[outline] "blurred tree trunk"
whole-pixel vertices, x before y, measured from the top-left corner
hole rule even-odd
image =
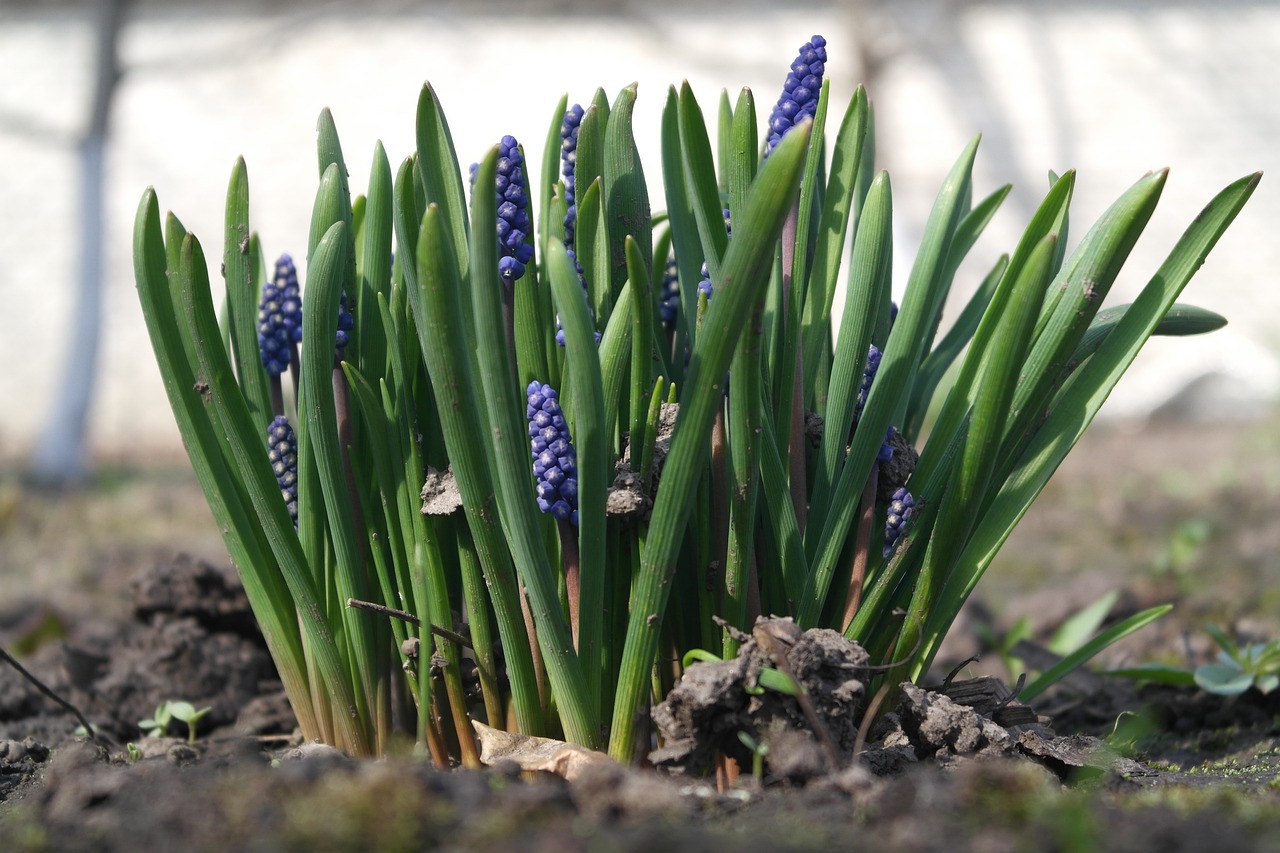
[[[61,380],[54,390],[55,399],[51,415],[33,455],[30,474],[35,481],[52,486],[69,485],[82,480],[87,472],[87,426],[96,378],[102,321],[103,259],[103,221],[106,147],[110,106],[120,74],[117,47],[126,0],[101,0],[97,12],[94,90],[88,124],[80,145],[81,177],[79,195],[79,261],[77,289],[73,303],[73,320],[67,338],[68,349]]]

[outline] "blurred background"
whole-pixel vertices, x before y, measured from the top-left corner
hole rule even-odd
[[[841,113],[856,84],[865,84],[876,107],[879,165],[893,174],[898,294],[941,180],[966,141],[981,131],[975,196],[1011,181],[1014,191],[961,272],[952,301],[959,305],[1001,252],[1010,251],[1047,186],[1046,171],[1078,168],[1071,244],[1121,192],[1150,169],[1171,169],[1161,204],[1110,297],[1111,304],[1132,300],[1192,219],[1217,191],[1243,174],[1280,167],[1280,4],[1259,0],[1144,2],[1137,0],[861,0],[791,3],[624,0],[504,2],[150,2],[146,0],[6,1],[0,14],[0,304],[6,308],[1,340],[10,360],[0,377],[0,460],[52,480],[79,478],[94,462],[180,456],[181,446],[150,351],[133,284],[130,234],[140,194],[149,184],[213,255],[220,251],[225,189],[237,156],[249,164],[252,221],[269,261],[282,252],[303,256],[317,174],[314,147],[315,118],[326,105],[335,114],[355,192],[363,192],[375,140],[382,139],[394,167],[412,150],[414,106],[424,80],[437,88],[464,167],[506,133],[518,137],[535,165],[559,95],[585,103],[599,85],[612,96],[638,81],[637,137],[650,181],[658,181],[658,119],[668,86],[687,78],[708,113],[723,89],[752,88],[763,123],[798,46],[815,32],[827,37],[833,100]],[[1104,410],[1104,416],[1141,424],[1153,417],[1234,420],[1270,414],[1280,385],[1278,201],[1271,177],[1264,182],[1182,297],[1229,317],[1229,327],[1204,338],[1152,341]]]

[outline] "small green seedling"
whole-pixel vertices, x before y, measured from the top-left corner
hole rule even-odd
[[[1264,695],[1280,687],[1280,640],[1274,640],[1269,643],[1252,643],[1242,646],[1216,626],[1209,625],[1205,628],[1221,649],[1216,662],[1202,665],[1194,671],[1194,683],[1207,692],[1225,696],[1236,696],[1255,686]]]
[[[141,751],[137,745],[131,741],[126,744],[126,750],[127,756],[130,762],[138,762],[141,758]]]
[[[196,730],[198,721],[208,714],[213,708],[206,707],[197,711],[192,704],[184,701],[169,701],[158,706],[152,718],[139,721],[138,726],[150,737],[164,737],[168,735],[169,724],[175,720],[185,723],[188,728],[188,742],[194,745],[196,738]]]
[[[752,774],[758,785],[763,780],[763,761],[768,753],[768,745],[757,741],[745,731],[739,731],[737,736],[741,743],[752,752]]]

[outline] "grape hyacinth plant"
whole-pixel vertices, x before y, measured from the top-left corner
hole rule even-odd
[[[1075,172],[1055,174],[1017,244],[1000,257],[974,247],[1009,191],[978,186],[975,137],[943,178],[906,281],[894,284],[892,183],[876,165],[870,101],[861,87],[840,104],[825,73],[828,45],[816,35],[800,49],[774,112],[762,123],[751,91],[719,98],[719,121],[709,122],[688,83],[661,93],[661,197],[652,197],[633,131],[637,86],[569,110],[567,94],[548,115],[545,160],[531,173],[513,136],[479,155],[470,192],[436,90],[425,84],[412,117],[415,143],[395,167],[380,143],[357,195],[332,114],[320,113],[315,198],[297,200],[311,209],[300,325],[274,326],[297,302],[282,271],[269,283],[261,239],[251,228],[247,165],[236,162],[227,191],[225,229],[215,256],[146,190],[134,226],[134,266],[142,308],[179,431],[305,734],[359,756],[386,755],[398,733],[411,735],[439,766],[480,764],[473,724],[564,739],[632,762],[648,750],[646,715],[681,676],[685,651],[719,647],[731,655],[759,614],[791,615],[801,628],[829,627],[864,646],[874,664],[873,691],[922,680],[957,613],[1010,534],[1150,336],[1205,333],[1226,321],[1176,299],[1256,188],[1259,175],[1243,176],[1208,201],[1132,304],[1109,304],[1107,295],[1159,201],[1168,173],[1142,175],[1089,229],[1068,228]],[[941,316],[959,270],[986,274],[950,327]],[[284,421],[279,383],[284,366],[295,373],[296,418]],[[220,326],[209,269],[224,271],[226,334]],[[700,268],[715,291],[699,318]],[[476,672],[479,691],[464,688],[463,655]],[[1128,632],[1160,614],[1152,609],[1123,624]]]

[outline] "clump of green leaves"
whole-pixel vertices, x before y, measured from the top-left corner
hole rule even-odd
[[[326,109],[318,122],[317,189],[306,253],[302,346],[291,399],[297,435],[297,528],[267,458],[266,428],[286,405],[259,358],[255,315],[266,272],[260,240],[250,227],[247,166],[237,162],[229,184],[220,262],[227,288],[220,326],[202,243],[147,190],[135,220],[134,269],[151,339],[185,444],[305,733],[361,756],[386,751],[395,719],[416,721],[416,736],[439,764],[479,762],[470,721],[568,739],[629,761],[644,746],[637,723],[680,675],[684,651],[717,648],[728,657],[757,614],[793,615],[801,627],[830,626],[866,647],[890,684],[923,677],[954,618],[996,553],[1151,334],[1200,334],[1226,321],[1175,300],[1253,191],[1260,176],[1245,176],[1210,200],[1132,304],[1101,307],[1164,189],[1164,170],[1141,177],[1068,252],[1067,233],[1075,173],[1057,174],[1012,254],[976,260],[988,275],[949,330],[939,328],[953,279],[1010,188],[981,195],[973,184],[978,138],[966,145],[939,191],[895,318],[891,306],[893,195],[888,174],[876,171],[871,102],[860,88],[840,112],[823,82],[814,106],[764,157],[753,93],[721,97],[713,130],[688,84],[665,93],[660,153],[666,208],[654,213],[631,123],[638,90],[596,94],[582,114],[573,164],[573,235],[564,228],[568,196],[557,155],[567,96],[552,110],[542,170],[524,169],[518,193],[536,232],[527,274],[514,284],[498,274],[498,147],[479,153],[469,199],[443,108],[429,84],[418,101],[415,149],[395,168],[376,145],[364,194],[353,196],[335,122]],[[534,382],[554,386],[576,454],[578,524],[558,523],[537,510],[524,390]],[[906,479],[916,504],[911,522],[887,554],[881,541],[887,505],[877,486]],[[921,453],[913,470],[880,468],[890,427]],[[861,375],[872,345],[882,354],[875,380],[860,402]],[[355,316],[340,352],[334,346],[340,310]],[[368,601],[402,617],[388,620],[347,603]],[[479,693],[463,685],[464,647]],[[704,263],[714,299],[700,287]],[[938,413],[925,436],[924,412]]]
[[[1203,690],[1220,695],[1235,696],[1254,688],[1266,695],[1280,686],[1280,640],[1273,640],[1267,643],[1249,643],[1242,645],[1216,626],[1209,625],[1205,628],[1220,649],[1217,660],[1197,667],[1194,672],[1194,682]]]

